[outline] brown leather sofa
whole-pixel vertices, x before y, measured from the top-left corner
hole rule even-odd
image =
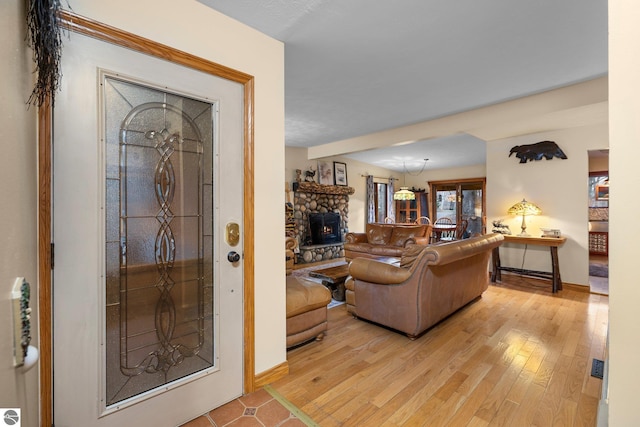
[[[501,234],[495,233],[431,246],[413,245],[405,250],[397,266],[369,258],[354,258],[349,267],[350,276],[346,282],[346,298],[347,310],[356,317],[368,320],[388,327],[404,333],[412,339],[478,297],[488,288],[489,278],[488,272],[492,249],[501,245],[504,238]]]
[[[358,233],[352,232],[346,234],[344,246],[345,256],[347,261],[357,258],[402,257],[401,256],[405,247],[412,244],[416,244],[427,245],[431,234],[432,224],[395,224],[367,223],[365,233]]]

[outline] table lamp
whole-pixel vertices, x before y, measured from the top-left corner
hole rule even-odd
[[[522,201],[515,204],[508,209],[508,214],[518,215],[522,215],[521,234],[520,232],[519,236],[530,236],[526,232],[526,228],[525,217],[528,215],[539,215],[542,213],[541,209],[534,204],[523,199]]]

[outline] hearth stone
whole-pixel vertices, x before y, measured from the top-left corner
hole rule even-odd
[[[300,246],[300,263],[310,263],[344,257],[344,252],[343,243],[337,244],[318,245],[304,246]]]

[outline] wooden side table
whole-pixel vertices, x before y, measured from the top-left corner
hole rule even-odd
[[[491,282],[501,281],[501,271],[505,271],[514,272],[534,277],[549,279],[552,281],[552,293],[562,290],[562,284],[559,265],[558,254],[558,247],[565,243],[566,237],[553,238],[549,237],[516,236],[512,235],[504,235],[504,243],[511,243],[529,245],[548,246],[550,250],[552,268],[551,272],[524,269],[520,268],[506,267],[501,266],[499,250],[499,247],[494,248],[492,254],[492,269]]]

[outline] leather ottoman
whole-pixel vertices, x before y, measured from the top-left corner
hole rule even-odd
[[[327,306],[331,300],[331,293],[329,289],[323,285],[300,277],[286,276],[286,329],[287,333],[286,344],[288,348],[301,344],[312,339],[320,340],[324,337],[324,333],[327,329]]]

